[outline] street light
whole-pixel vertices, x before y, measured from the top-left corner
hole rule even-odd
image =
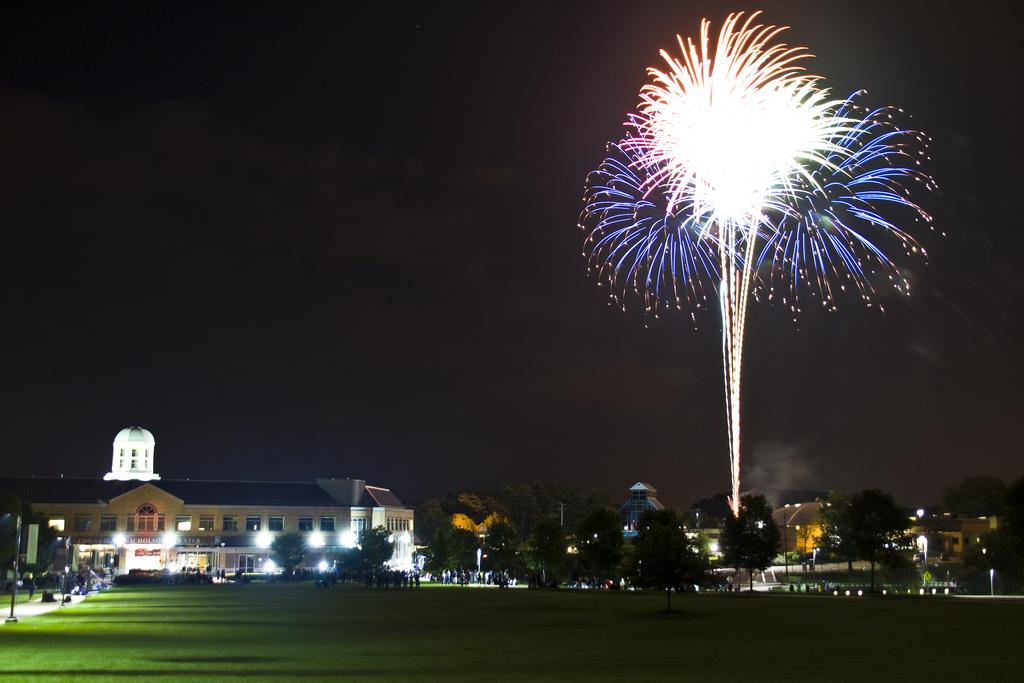
[[[927,572],[928,565],[927,563],[928,543],[928,538],[923,534],[918,537],[918,540],[923,547],[923,554],[924,568]]]
[[[16,517],[15,529],[16,527],[14,551],[12,589],[10,613],[4,622],[9,623],[17,623],[18,619],[15,615],[15,609],[18,580],[18,565],[20,556],[22,519],[20,513]]]
[[[994,568],[990,568],[989,575],[990,573],[990,596],[994,596]],[[982,548],[983,555],[987,555],[987,548]]]
[[[789,585],[788,541],[788,532],[789,522],[793,518],[787,515],[787,510],[792,506],[789,504],[785,504],[783,512],[784,540],[783,551],[785,566],[786,581]],[[801,504],[799,503],[792,505],[796,509],[793,516],[795,516]],[[799,525],[797,527],[799,530]]]
[[[787,511],[791,504],[785,504],[783,512],[784,532],[784,538],[783,551],[784,559],[787,590],[790,582],[789,577],[788,548],[788,522]]]

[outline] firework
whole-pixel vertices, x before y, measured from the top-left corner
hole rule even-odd
[[[721,315],[726,408],[732,490],[729,506],[738,513],[740,490],[740,403],[745,320],[752,290],[799,313],[802,293],[817,299],[826,310],[835,310],[838,296],[849,289],[873,306],[881,285],[909,295],[909,286],[890,253],[925,254],[899,222],[931,223],[930,217],[911,199],[911,186],[933,189],[933,181],[920,169],[927,158],[927,137],[901,127],[902,111],[890,108],[868,109],[856,103],[861,92],[844,99],[833,99],[821,78],[804,72],[805,49],[774,42],[785,28],[755,23],[759,13],[729,15],[712,48],[709,21],[702,20],[699,43],[678,38],[681,57],[661,52],[666,69],[649,68],[651,82],[641,90],[638,110],[626,119],[627,137],[609,146],[607,158],[588,178],[580,224],[587,233],[584,249],[590,271],[610,288],[611,301],[624,308],[631,294],[656,318],[666,308],[694,311],[717,299]]]

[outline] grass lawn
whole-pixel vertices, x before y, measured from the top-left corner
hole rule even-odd
[[[370,590],[350,585],[320,590],[309,584],[120,588],[53,612],[0,628],[0,681],[180,680],[185,681],[258,680],[487,681],[788,681],[1020,681],[1024,675],[1015,663],[1024,634],[1024,602],[929,598],[844,598],[780,595],[687,595],[674,598],[678,613],[664,614],[664,594],[599,593],[428,587],[403,591]]]

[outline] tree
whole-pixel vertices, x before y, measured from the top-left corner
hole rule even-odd
[[[36,562],[31,565],[25,564],[19,565],[19,572],[45,572],[52,562],[57,540],[57,532],[50,526],[47,518],[33,509],[30,504],[21,500],[18,496],[0,491],[0,562],[5,569],[11,567],[15,552],[16,515],[21,514],[22,533],[21,540],[27,542],[29,524],[39,525]],[[23,545],[21,549],[23,553],[27,550]]]
[[[462,528],[456,527],[450,522],[437,527],[429,544],[427,567],[432,571],[438,572],[448,569],[454,569],[469,566],[475,563],[475,552],[479,544],[479,540],[475,533]]]
[[[597,578],[602,579],[612,573],[619,564],[622,558],[623,536],[619,514],[611,508],[600,507],[591,509],[582,520],[576,530],[577,545],[581,562],[586,570],[594,574]]]
[[[540,520],[535,524],[529,545],[529,556],[534,569],[539,569],[542,573],[543,581],[547,582],[550,574],[556,581],[566,561],[567,542],[559,521],[553,517],[548,517]]]
[[[1006,529],[1015,542],[1018,553],[1024,554],[1024,476],[1014,482],[1008,487],[1005,498]]]
[[[947,511],[961,515],[974,517],[987,516],[1000,516],[1004,515],[1007,490],[1005,482],[993,477],[976,476],[965,478],[955,486],[947,488],[943,495],[943,504]]]
[[[514,569],[518,544],[518,537],[516,531],[509,522],[503,519],[497,519],[488,525],[484,542],[484,546],[487,552],[491,567],[499,571]]]
[[[738,569],[742,567],[748,570],[751,592],[754,570],[762,571],[769,566],[778,551],[780,540],[780,534],[772,518],[772,510],[764,496],[760,495],[754,496],[742,496],[739,516],[731,515],[726,516],[722,539],[725,558],[727,562]]]
[[[850,497],[838,490],[828,492],[820,512],[822,524],[822,540],[824,548],[833,554],[843,558],[847,561],[848,571],[852,571],[854,558],[856,560],[856,550],[853,543],[850,518]]]
[[[871,566],[871,581],[870,590],[874,592],[875,563],[889,564],[905,542],[905,533],[910,521],[904,511],[897,506],[891,495],[875,489],[860,492],[851,498],[849,508],[851,540],[859,557],[869,561]]]
[[[649,510],[643,514],[638,523],[637,535],[633,542],[634,582],[641,586],[666,590],[667,611],[671,612],[671,592],[683,585],[701,583],[709,564],[707,556],[685,533],[681,519],[673,510]]]
[[[364,532],[359,543],[359,553],[360,563],[364,572],[378,572],[385,562],[391,559],[393,552],[393,548],[389,539],[392,533],[382,526],[378,526]]]
[[[301,534],[293,532],[279,535],[273,541],[270,548],[271,552],[271,558],[277,566],[283,570],[286,577],[290,576],[305,563],[305,540]]]
[[[993,570],[999,579],[1000,591],[1004,593],[1020,591],[1024,586],[1024,558],[1015,539],[1008,529],[1001,527],[982,535],[979,543],[972,544],[964,551],[963,564],[967,581],[979,592],[987,592],[990,588],[989,570]]]

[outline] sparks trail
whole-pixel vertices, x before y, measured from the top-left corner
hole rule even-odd
[[[588,178],[580,224],[586,233],[584,249],[589,271],[610,288],[611,301],[624,309],[630,296],[640,298],[647,313],[657,317],[668,308],[695,311],[708,303],[710,290],[716,289],[721,314],[726,408],[732,489],[731,508],[738,513],[740,489],[740,417],[744,334],[750,293],[756,289],[798,314],[802,294],[818,300],[825,310],[836,310],[838,295],[851,290],[869,306],[876,305],[880,285],[908,295],[911,287],[889,254],[926,255],[911,234],[899,226],[905,220],[928,225],[932,219],[912,198],[911,187],[934,190],[934,182],[923,171],[929,138],[901,126],[903,111],[891,108],[868,109],[858,103],[862,93],[834,100],[820,77],[808,74],[801,64],[811,56],[805,49],[774,42],[786,27],[757,24],[757,13],[729,15],[712,46],[709,21],[702,20],[699,43],[678,36],[681,57],[661,50],[665,69],[649,68],[650,82],[641,89],[639,108],[626,119],[627,136],[608,146],[608,156]]]

